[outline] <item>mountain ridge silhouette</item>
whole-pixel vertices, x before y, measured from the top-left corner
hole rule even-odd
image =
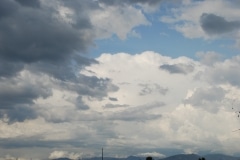
[[[240,157],[233,156],[222,154],[209,154],[205,155],[191,154],[177,154],[175,155],[169,156],[164,158],[154,157],[152,158],[155,160],[198,160],[203,157],[206,159],[204,160],[240,160]],[[145,160],[146,157],[138,156],[129,156],[125,158],[123,158],[107,157],[103,157],[103,160]],[[77,160],[102,160],[102,157],[94,157],[90,158],[81,158]],[[66,157],[62,157],[62,158],[51,159],[54,160],[73,160],[71,159]]]

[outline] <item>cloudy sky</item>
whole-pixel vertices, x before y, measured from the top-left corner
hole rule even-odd
[[[105,156],[124,157],[131,155],[163,157],[183,153],[209,154],[220,153],[239,156],[240,130],[240,120],[236,112],[240,109],[240,17],[240,2],[236,0],[0,0],[0,159],[38,159],[68,157],[74,159],[83,157],[100,156],[102,146]]]

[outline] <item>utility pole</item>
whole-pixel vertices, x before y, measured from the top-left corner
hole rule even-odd
[[[103,160],[103,147],[102,149],[102,160]]]

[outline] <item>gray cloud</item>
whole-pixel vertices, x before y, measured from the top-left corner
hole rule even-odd
[[[82,97],[80,96],[79,95],[76,99],[76,105],[77,109],[84,110],[88,110],[89,108],[90,107],[85,104],[84,103],[82,100]]]
[[[118,101],[118,99],[113,97],[109,97],[109,100],[112,101]]]
[[[230,84],[234,86],[238,86],[239,88],[240,84],[240,75],[236,73],[239,73],[239,69],[237,68],[228,68],[224,69],[220,68],[217,68],[213,70],[208,72],[210,76],[205,78],[211,83],[226,84]]]
[[[103,108],[118,108],[127,107],[130,105],[124,104],[111,104],[109,103],[105,105],[104,104]]]
[[[28,82],[24,82],[17,78],[15,79],[4,79],[0,81],[0,118],[2,118],[7,115],[7,117],[10,123],[12,122],[19,121],[23,121],[26,119],[32,119],[37,117],[34,107],[30,107],[34,104],[34,100],[35,100],[41,97],[45,98],[51,95],[51,89],[46,86],[41,85],[37,85],[34,83]]]
[[[200,72],[197,76],[196,78],[205,80],[209,83],[213,85],[220,84],[230,84],[230,85],[239,87],[240,85],[240,76],[239,72],[240,62],[239,56],[236,56],[229,60],[226,60],[218,64],[211,68],[206,69],[204,72]]]
[[[211,35],[218,34],[222,34],[232,32],[232,31],[240,29],[240,21],[227,21],[224,17],[218,16],[214,14],[203,13],[200,18],[200,21],[202,29],[208,34]]]
[[[225,91],[221,88],[217,87],[213,87],[208,89],[198,88],[191,97],[186,100],[186,102],[191,102],[191,104],[196,105],[202,105],[202,102],[205,101],[217,101],[221,100],[224,96],[225,95]]]
[[[52,86],[43,86],[41,81],[36,84],[29,82],[29,83],[18,74],[23,70],[27,70],[34,75],[44,75],[46,74],[52,78],[50,83],[54,82],[55,87],[68,90],[77,93],[78,97],[74,103],[79,110],[86,110],[90,108],[82,102],[82,96],[86,96],[100,99],[107,95],[109,91],[115,91],[119,88],[112,84],[111,80],[85,76],[79,72],[85,66],[98,62],[92,59],[86,58],[83,55],[87,50],[90,45],[92,45],[94,37],[94,32],[88,16],[89,9],[99,9],[99,6],[92,2],[87,0],[79,1],[48,1],[48,5],[44,4],[45,2],[37,0],[1,0],[0,3],[0,89],[0,116],[8,115],[9,121],[23,121],[30,118],[36,118],[36,108],[31,107],[35,105],[35,100],[41,97],[46,98],[51,95],[51,90]],[[71,22],[61,17],[59,6],[67,7],[75,12],[73,15],[68,14],[67,17],[72,20]],[[17,80],[17,75],[19,79]]]
[[[166,64],[162,65],[158,68],[168,71],[169,73],[176,74],[186,74],[190,73],[194,71],[194,66],[186,64],[175,64],[171,65],[169,64]]]
[[[1,59],[6,61],[21,62],[25,62],[29,63],[43,61],[51,62],[54,61],[60,61],[64,60],[77,51],[85,51],[92,42],[92,37],[90,33],[91,25],[89,20],[84,16],[80,16],[76,17],[76,23],[66,23],[63,19],[53,16],[59,12],[54,8],[40,7],[39,9],[29,8],[23,7],[23,5],[32,6],[36,6],[40,1],[28,1],[30,0],[19,1],[22,5],[20,5],[15,1],[2,0],[0,3],[1,8],[5,8],[0,11],[0,32],[1,36],[0,40],[1,44],[0,49],[0,55]]]
[[[7,0],[2,0],[0,3],[1,4],[0,7],[0,20],[4,17],[9,16],[13,15],[11,14],[14,13],[16,9],[18,9],[17,5],[16,4],[11,2]]]
[[[216,111],[219,109],[221,101],[223,101],[224,97],[225,97],[226,91],[223,89],[219,87],[213,87],[209,88],[199,88],[194,92],[192,96],[184,100],[184,101],[186,104],[190,104],[197,107],[202,107],[210,111]]]
[[[0,84],[0,108],[2,108],[7,109],[12,107],[12,106],[28,104],[32,104],[34,103],[33,100],[38,98],[41,97],[45,98],[51,95],[51,90],[48,88],[44,88],[44,86],[39,85],[31,84],[27,82],[17,82],[17,78],[16,80],[12,80],[8,79],[9,80],[1,81]]]
[[[136,3],[143,4],[147,4],[152,6],[157,5],[163,0],[120,0],[122,1],[114,0],[100,0],[98,1],[106,4],[109,5],[115,5],[130,4],[138,4]]]
[[[20,106],[17,106],[13,108],[9,109],[1,109],[0,114],[1,118],[5,116],[6,114],[7,116],[7,123],[22,122],[27,119],[35,119],[39,116],[38,115],[35,109],[29,105],[24,105]]]
[[[207,53],[202,52],[198,52],[197,54],[196,52],[196,56],[200,59],[200,62],[206,65],[211,66],[217,62],[218,62],[222,59],[222,55],[219,54],[215,52],[205,52]]]
[[[72,55],[65,59],[60,62],[58,61],[49,63],[49,62],[42,61],[33,63],[33,64],[26,65],[25,68],[30,71],[35,73],[37,72],[41,73],[42,72],[48,74],[48,75],[53,77],[62,81],[66,81],[77,82],[79,78],[80,73],[78,73],[81,68],[87,65],[89,65],[93,63],[97,63],[97,61],[80,56],[76,55]]]
[[[40,6],[40,4],[39,0],[16,0],[17,2],[24,6],[32,7],[37,8],[41,7]]]
[[[153,91],[152,87],[151,89],[147,84],[143,85],[141,83],[141,86],[143,86],[143,87],[140,92],[139,95],[143,96],[146,95],[151,94]]]
[[[143,96],[148,95],[154,93],[158,93],[164,95],[167,93],[168,89],[161,86],[157,84],[139,84],[139,86],[143,87],[140,92],[139,95]]]
[[[17,148],[34,147],[55,148],[54,147],[58,146],[58,148],[61,148],[67,146],[65,145],[70,145],[76,147],[83,147],[83,145],[81,145],[86,143],[81,143],[81,141],[71,140],[57,140],[59,141],[47,140],[49,141],[39,140],[43,137],[39,136],[39,137],[34,136],[34,137],[25,138],[25,137],[18,138],[4,139],[0,139],[0,143],[1,147],[12,149]]]
[[[119,89],[117,85],[112,84],[110,79],[106,78],[100,78],[93,76],[87,76],[79,74],[77,81],[74,82],[76,83],[70,83],[62,81],[59,82],[59,85],[64,89],[76,92],[77,93],[80,95],[88,96],[94,98],[101,99],[106,96],[108,92],[114,92],[118,90]]]
[[[24,68],[24,64],[22,63],[17,63],[0,60],[0,80],[2,76],[2,78],[9,78],[13,76],[17,76],[15,75]]]
[[[157,103],[143,105],[141,106],[133,107],[129,107],[125,109],[126,110],[120,112],[116,112],[109,116],[108,119],[113,120],[130,121],[146,121],[161,118],[161,114],[154,114],[146,113],[150,110],[156,108],[161,107],[165,105],[163,102],[155,102]]]
[[[108,118],[111,120],[129,121],[145,121],[161,118],[161,116],[159,113],[158,115],[154,114],[150,114],[142,112],[142,113],[135,111],[130,110],[128,111],[121,112],[119,113],[115,113],[110,117]]]

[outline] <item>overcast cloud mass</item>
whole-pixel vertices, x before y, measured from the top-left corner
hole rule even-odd
[[[0,0],[0,132],[0,159],[39,159],[67,157],[73,159],[87,157],[100,156],[102,146],[107,157],[126,157],[130,155],[162,157],[183,153],[194,153],[202,155],[206,154],[217,153],[239,156],[240,131],[232,132],[240,128],[240,120],[236,112],[240,110],[240,57],[239,53],[240,45],[240,13],[238,1],[218,0],[178,0],[70,0]]]

